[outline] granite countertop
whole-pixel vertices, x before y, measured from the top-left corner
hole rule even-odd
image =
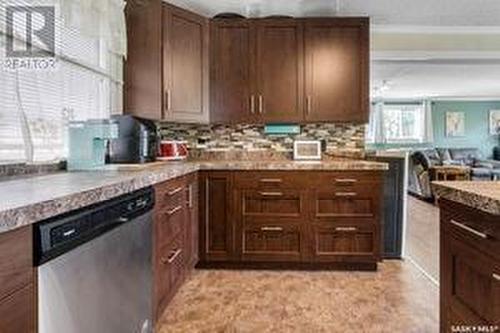
[[[201,170],[329,170],[333,171],[352,170],[388,170],[388,165],[384,163],[352,160],[311,162],[279,161],[238,162],[232,161],[180,162],[168,163],[146,167],[132,171],[107,170],[86,172],[64,172],[39,176],[24,177],[0,182],[0,233],[30,224],[80,208],[103,201],[149,186]]]
[[[500,182],[496,181],[443,181],[439,182],[433,182],[432,185],[436,196],[442,198],[457,202],[495,215],[500,215]]]

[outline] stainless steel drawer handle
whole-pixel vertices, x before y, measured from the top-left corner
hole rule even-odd
[[[181,210],[182,210],[182,205],[181,207],[180,205],[176,207],[168,211],[167,210],[167,215],[170,216],[171,216],[175,214]]]
[[[489,237],[488,235],[482,232],[476,230],[462,223],[460,223],[454,220],[450,220],[450,223],[460,228],[481,238],[486,239]]]
[[[283,231],[283,228],[281,227],[261,227],[260,231]]]
[[[263,196],[281,196],[284,194],[281,192],[260,192],[260,195]]]
[[[180,192],[184,189],[183,187],[179,187],[175,189],[171,191],[170,190],[167,194],[169,195],[167,196],[172,196]]]
[[[494,279],[500,282],[500,275],[499,275],[495,273],[492,274],[493,279]]]
[[[275,178],[277,179],[271,178],[268,178],[264,179],[260,179],[259,182],[264,183],[282,183],[282,179]]]
[[[172,252],[168,257],[167,259],[163,258],[161,260],[163,264],[169,264],[173,263],[180,254],[181,254],[182,250],[183,249],[178,249],[174,251],[172,251]]]
[[[347,184],[357,183],[359,181],[356,179],[350,179],[344,178],[346,179],[335,179],[335,181],[336,183]]]
[[[352,232],[354,232],[358,230],[356,227],[338,227],[334,229],[337,231]]]
[[[355,192],[339,192],[335,193],[335,196],[338,197],[352,197],[357,196],[357,193]]]

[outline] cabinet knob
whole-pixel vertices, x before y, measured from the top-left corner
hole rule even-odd
[[[259,114],[262,114],[263,112],[263,96],[261,95],[260,94],[258,99],[259,105]]]
[[[311,112],[312,110],[312,98],[309,94],[306,98],[306,113],[308,116]]]
[[[495,273],[492,274],[493,279],[494,279],[500,282],[500,275]]]

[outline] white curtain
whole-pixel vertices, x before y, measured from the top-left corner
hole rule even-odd
[[[384,125],[383,113],[384,103],[382,102],[377,102],[371,105],[371,106],[369,130],[371,138],[374,144],[385,144],[387,140],[385,136]]]
[[[423,143],[433,143],[434,141],[433,123],[432,114],[432,102],[429,100],[425,100],[423,103],[423,110],[424,114],[422,118],[423,124],[422,123],[423,133]]]

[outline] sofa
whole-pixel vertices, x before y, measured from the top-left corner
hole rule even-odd
[[[488,181],[500,178],[500,162],[498,161],[483,159],[479,149],[473,148],[433,148],[429,149],[417,150],[412,153],[410,158],[409,189],[410,193],[426,199],[433,199],[431,184],[432,180],[430,170],[433,166],[452,165],[468,166],[471,171],[471,179],[478,181]]]

